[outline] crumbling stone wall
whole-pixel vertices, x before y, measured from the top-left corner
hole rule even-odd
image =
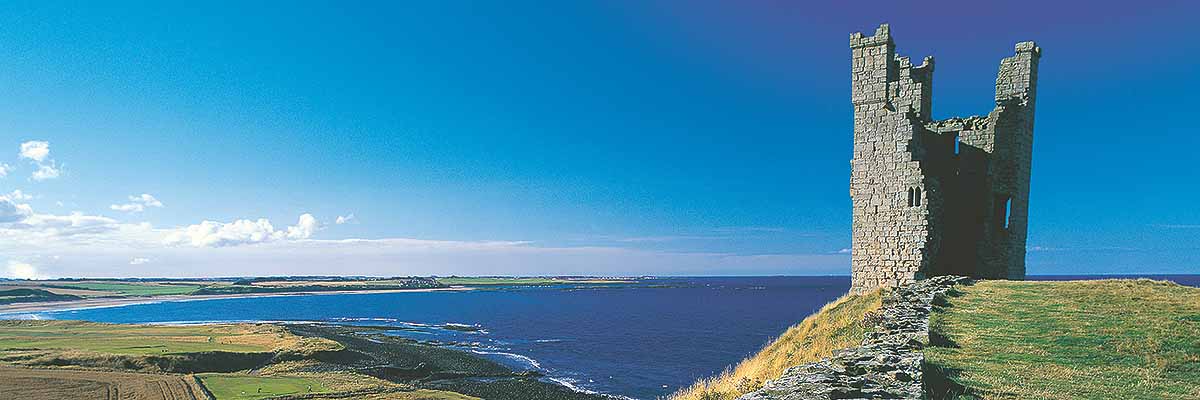
[[[956,285],[969,283],[969,278],[953,276],[940,276],[907,285],[886,294],[882,308],[868,319],[875,327],[868,333],[859,347],[835,350],[831,357],[789,368],[777,379],[766,382],[761,389],[742,396],[738,400],[814,400],[837,399],[925,399],[924,355],[920,351],[929,344],[929,318],[935,298],[946,293]]]
[[[1016,44],[1016,55],[1002,60],[996,84],[996,107],[987,115],[936,121],[931,116],[934,61],[931,56],[914,66],[909,58],[897,55],[888,24],[883,24],[870,36],[851,34],[852,70],[852,100],[854,107],[854,150],[851,162],[850,194],[853,208],[852,263],[852,292],[858,293],[880,286],[899,286],[928,276],[953,274],[973,277],[1023,279],[1024,265],[1034,105],[1040,49],[1031,41]]]

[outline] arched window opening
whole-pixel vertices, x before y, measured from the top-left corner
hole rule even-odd
[[[912,207],[914,204],[914,192],[913,188],[909,188],[907,192],[907,206]]]
[[[920,188],[915,188],[914,193],[914,205],[917,206],[921,206],[922,199],[921,190]]]
[[[958,155],[960,154],[961,139],[960,135],[956,133],[954,136],[953,141],[953,154],[957,156]]]

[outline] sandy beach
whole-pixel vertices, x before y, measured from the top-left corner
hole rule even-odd
[[[197,301],[221,299],[268,297],[304,296],[346,294],[414,293],[421,292],[456,291],[469,291],[474,289],[467,287],[449,287],[447,288],[396,289],[366,290],[324,291],[308,291],[277,293],[260,293],[217,295],[168,295],[144,297],[114,297],[90,298],[67,301],[21,303],[0,305],[0,315],[41,312],[124,306],[129,305],[181,301]]]

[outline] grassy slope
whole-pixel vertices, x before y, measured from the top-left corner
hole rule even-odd
[[[234,399],[262,399],[276,396],[311,393],[321,393],[329,391],[319,381],[300,377],[291,377],[277,376],[269,377],[240,374],[199,374],[200,378],[205,387],[219,400]]]
[[[0,351],[19,349],[55,349],[125,355],[151,355],[178,354],[211,351],[242,352],[268,352],[284,349],[300,349],[310,347],[317,349],[337,349],[337,344],[301,338],[275,326],[267,325],[218,325],[172,326],[108,324],[74,321],[0,321]]]
[[[761,388],[765,381],[778,378],[789,367],[818,360],[831,355],[833,350],[856,346],[860,344],[868,327],[863,321],[866,314],[881,308],[881,291],[876,291],[869,294],[858,296],[845,296],[825,306],[819,311],[786,331],[783,335],[756,354],[718,376],[698,382],[691,387],[672,395],[672,400],[712,400],[735,399],[741,395]]]
[[[110,282],[72,282],[60,284],[64,287],[110,292],[115,294],[127,296],[144,296],[173,295],[190,294],[203,286],[201,285],[160,284],[156,283],[132,283]]]
[[[945,337],[943,346],[926,349],[927,360],[937,369],[967,389],[967,398],[1006,399],[1089,399],[1112,398],[1133,399],[1200,398],[1200,290],[1169,283],[1144,280],[1106,280],[1102,281],[1047,282],[984,281],[961,289],[961,296],[950,297],[948,306],[934,314],[931,320],[934,337]]]

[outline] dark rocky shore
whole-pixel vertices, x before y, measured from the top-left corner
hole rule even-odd
[[[496,362],[462,351],[384,334],[382,330],[392,328],[315,324],[287,325],[287,329],[300,336],[327,338],[345,346],[344,350],[313,355],[320,362],[311,368],[311,372],[352,371],[419,388],[449,391],[487,399],[538,400],[603,400],[611,397],[601,395],[581,393],[559,384],[545,381],[537,371],[514,371]]]

